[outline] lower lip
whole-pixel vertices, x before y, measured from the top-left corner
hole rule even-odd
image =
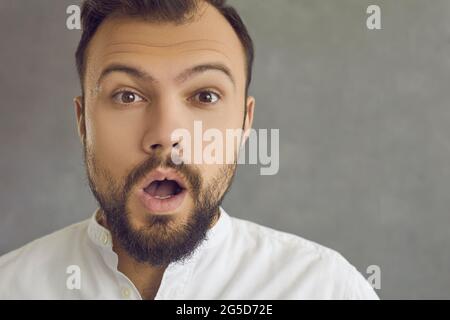
[[[144,207],[149,211],[153,213],[165,213],[173,211],[180,207],[187,193],[186,189],[184,189],[179,193],[167,199],[159,199],[152,196],[147,193],[141,188],[138,192],[138,197]]]

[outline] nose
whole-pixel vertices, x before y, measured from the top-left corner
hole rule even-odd
[[[171,152],[173,148],[181,148],[180,138],[172,139],[172,133],[177,129],[182,127],[183,117],[181,108],[177,107],[176,102],[169,102],[165,103],[161,102],[157,105],[154,105],[153,108],[150,108],[146,115],[146,131],[143,139],[142,146],[146,153],[150,154],[155,153],[161,153],[165,156]]]

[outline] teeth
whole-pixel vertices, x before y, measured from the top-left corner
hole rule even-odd
[[[168,199],[169,198],[173,196],[169,195],[167,196],[154,196],[154,198],[162,200]]]

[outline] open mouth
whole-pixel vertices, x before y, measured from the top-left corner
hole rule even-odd
[[[148,194],[153,197],[157,199],[162,200],[168,199],[181,193],[185,188],[181,187],[177,181],[165,178],[164,180],[155,180],[148,185],[144,190]]]
[[[188,194],[186,185],[183,178],[174,170],[170,169],[158,169],[151,172],[144,180],[137,192],[138,198],[145,209],[150,212],[159,213],[173,212],[181,206],[187,194]]]

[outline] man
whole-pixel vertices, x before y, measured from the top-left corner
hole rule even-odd
[[[192,133],[195,121],[201,121],[203,128],[216,130],[241,129],[246,133],[252,127],[255,99],[248,94],[253,62],[253,45],[245,27],[235,10],[219,0],[199,1],[177,0],[86,0],[82,9],[83,34],[76,54],[77,65],[83,94],[74,100],[80,139],[83,147],[89,185],[99,205],[91,218],[35,241],[0,258],[0,297],[35,299],[377,299],[377,295],[360,273],[337,252],[296,236],[229,216],[220,205],[235,175],[238,148],[226,147],[223,152],[234,155],[233,163],[193,163],[186,160],[191,147],[185,139],[175,138],[173,133],[180,128]],[[248,139],[245,134],[240,140],[241,145]]]

